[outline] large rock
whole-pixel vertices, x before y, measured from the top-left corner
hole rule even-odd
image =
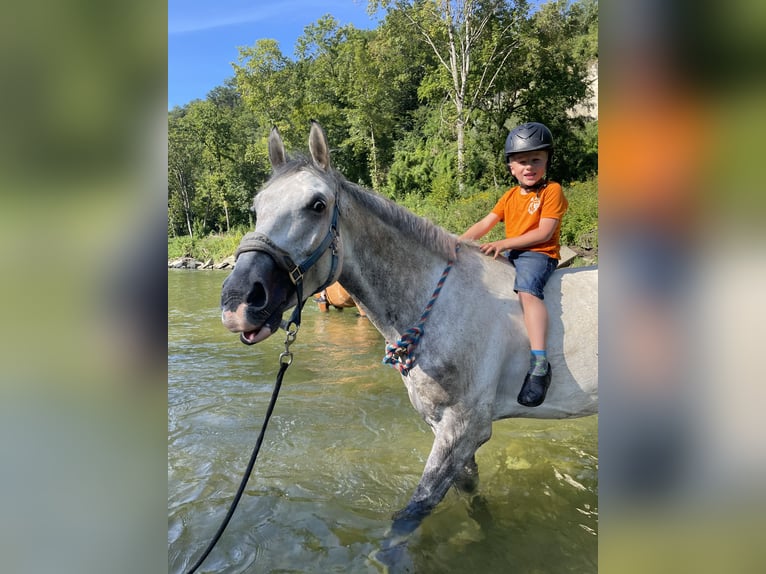
[[[202,263],[189,257],[182,257],[175,260],[168,262],[168,268],[183,269],[195,269],[202,265]]]
[[[563,244],[560,248],[560,259],[558,265],[559,268],[568,266],[577,256],[577,253],[568,247]]]
[[[217,264],[213,266],[216,269],[220,269],[233,268],[235,265],[235,257],[232,255],[223,260]]]

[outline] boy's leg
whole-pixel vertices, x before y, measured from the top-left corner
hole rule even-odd
[[[546,341],[548,317],[547,309],[543,300],[528,292],[521,291],[518,293],[522,308],[524,320],[530,342],[531,349],[536,350],[546,350]]]
[[[544,400],[551,380],[551,372],[546,353],[546,341],[548,314],[543,299],[543,289],[558,262],[543,254],[531,252],[511,252],[510,259],[516,269],[516,278],[514,289],[518,294],[531,347],[530,367],[517,399],[520,404],[531,407],[539,406]]]

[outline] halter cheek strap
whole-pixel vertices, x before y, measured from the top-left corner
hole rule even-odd
[[[301,264],[295,264],[289,253],[275,244],[268,236],[258,232],[248,232],[242,239],[235,253],[235,261],[243,252],[260,251],[270,255],[277,265],[287,272],[291,282],[295,285],[298,302],[291,322],[299,325],[302,308],[305,302],[303,298],[303,277],[319,260],[327,250],[331,248],[331,268],[327,280],[313,292],[315,293],[324,289],[335,281],[339,262],[337,241],[339,236],[337,228],[338,214],[337,202],[334,207],[330,227],[322,242]]]

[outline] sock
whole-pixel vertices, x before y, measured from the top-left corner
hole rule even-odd
[[[547,355],[545,350],[531,350],[529,374],[539,376],[543,376],[547,373],[548,367]]]

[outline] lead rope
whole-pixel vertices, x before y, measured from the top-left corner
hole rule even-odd
[[[408,375],[409,371],[413,368],[415,360],[415,352],[424,333],[426,322],[448,276],[454,263],[455,259],[450,259],[441,276],[433,293],[420,318],[418,324],[408,330],[393,344],[386,342],[386,354],[383,360],[383,364],[389,364],[395,368],[404,376]],[[458,242],[455,251],[455,258],[460,247]]]
[[[301,302],[302,294],[302,289],[298,287],[298,304],[286,328],[285,350],[279,356],[280,366],[270,400],[261,429],[246,469],[234,498],[218,530],[206,549],[197,561],[186,574],[193,574],[199,568],[218,542],[234,513],[249,479],[261,447],[267,426],[273,412],[278,395],[282,384],[282,380],[287,369],[292,364],[293,354],[289,349],[291,344],[295,341],[300,325],[302,309],[306,301]]]

